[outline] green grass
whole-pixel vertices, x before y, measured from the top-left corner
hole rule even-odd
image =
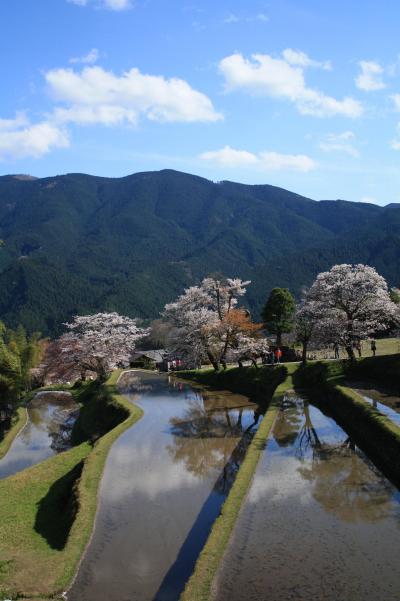
[[[400,353],[400,338],[385,338],[381,339],[376,339],[377,348],[376,353],[377,356],[391,355]],[[330,359],[334,357],[334,353],[333,349],[323,349],[315,351],[317,360]],[[362,341],[362,357],[372,357],[373,355],[371,350],[369,341]],[[341,359],[347,359],[347,354],[344,349],[340,349]],[[297,345],[298,350],[301,350],[301,346]]]
[[[142,410],[130,403],[117,392],[116,385],[120,372],[115,372],[103,387],[111,402],[116,403],[126,410],[128,417],[123,421],[98,439],[94,446],[86,442],[0,482],[0,599],[8,598],[47,599],[59,595],[71,582],[91,534],[97,507],[97,494],[107,455],[112,444],[121,433],[135,423],[142,415]]]
[[[10,428],[3,433],[3,437],[0,441],[0,460],[5,456],[14,440],[25,425],[27,421],[27,410],[23,407],[19,407],[14,415],[11,420]],[[0,579],[1,577],[1,570],[0,572]]]
[[[250,485],[262,452],[265,447],[267,439],[276,418],[280,400],[285,393],[293,387],[292,373],[299,367],[293,364],[285,366],[287,375],[286,379],[278,385],[259,428],[254,437],[248,449],[244,460],[239,470],[231,490],[222,508],[220,515],[214,523],[207,541],[196,563],[194,571],[181,596],[181,601],[209,601],[211,593],[211,586],[227,546],[241,507]],[[253,370],[254,375],[258,372]],[[244,371],[237,369],[238,372]],[[272,371],[268,372],[272,375]]]

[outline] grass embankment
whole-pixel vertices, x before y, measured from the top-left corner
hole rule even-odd
[[[68,586],[72,579],[91,534],[97,507],[97,493],[108,451],[116,438],[141,417],[142,411],[117,393],[116,384],[120,372],[115,372],[101,388],[95,382],[73,392],[82,404],[82,414],[77,426],[76,436],[82,438],[85,432],[87,439],[71,449],[0,482],[0,598],[46,599],[57,596]],[[90,424],[89,416],[95,414],[95,406],[100,406],[101,419]],[[109,414],[109,432],[105,431]]]
[[[184,371],[175,373],[177,377],[187,379],[205,386],[218,390],[229,390],[236,393],[240,393],[248,396],[253,400],[261,404],[269,400],[275,389],[286,377],[286,368],[282,365],[276,365],[275,367],[269,366],[265,366],[258,368],[252,366],[240,368],[232,367],[222,371],[216,372],[213,369]]]
[[[376,340],[377,347],[376,352],[376,356],[383,356],[400,353],[400,338],[383,338]],[[328,349],[323,349],[315,351],[317,360],[333,359],[334,355],[334,352],[332,348]],[[362,341],[362,353],[363,357],[372,357],[373,355],[370,344],[370,341]],[[341,358],[347,359],[347,353],[342,349],[340,349]],[[301,352],[301,347],[300,345],[296,347]]]
[[[22,429],[23,429],[27,422],[27,410],[23,407],[19,407],[15,413],[11,418],[9,428],[1,432],[0,437],[0,460],[4,457],[8,451],[12,443]]]
[[[400,483],[400,428],[384,415],[363,399],[361,395],[344,384],[346,378],[359,379],[366,379],[370,382],[395,385],[400,389],[400,354],[391,356],[359,359],[352,364],[348,362],[318,362],[301,368],[295,373],[294,382],[296,386],[305,388],[318,405],[328,410],[339,424],[374,461],[387,476],[398,484]]]
[[[251,396],[272,393],[274,386],[275,391],[262,421],[248,449],[244,460],[239,470],[231,490],[222,508],[221,513],[215,522],[205,545],[196,563],[194,571],[181,596],[181,601],[210,601],[212,583],[228,543],[244,499],[248,490],[262,452],[265,447],[267,439],[276,417],[280,401],[284,393],[293,387],[292,374],[298,365],[290,365],[272,368],[268,367],[258,369],[252,368],[234,368],[221,373],[205,372],[186,372],[185,377],[191,376],[194,381],[220,388],[229,388],[239,392],[236,384],[240,383],[240,392],[247,391]]]

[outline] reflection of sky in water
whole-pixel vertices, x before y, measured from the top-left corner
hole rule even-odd
[[[400,553],[400,530],[399,493],[358,449],[353,450],[346,433],[339,428],[334,421],[300,399],[291,400],[287,398],[283,409],[278,416],[265,451],[262,455],[250,488],[248,499],[241,511],[232,537],[214,585],[216,593],[212,598],[218,601],[269,601],[322,599],[326,601],[364,601],[369,598],[384,601],[398,601],[400,597],[400,581],[398,577],[398,557]]]
[[[76,407],[71,395],[67,393],[63,393],[60,395],[48,392],[48,394],[38,393],[28,407],[28,414],[29,420],[12,444],[8,452],[4,458],[0,460],[0,478],[7,477],[42,461],[56,453],[51,447],[53,440],[49,434],[57,430],[58,426],[60,409],[68,409]]]
[[[360,393],[363,398],[385,416],[389,417],[392,422],[400,426],[400,398],[375,389],[364,389],[356,387],[355,390]]]
[[[334,420],[324,415],[318,408],[295,398],[286,400],[283,411],[279,412],[272,436],[268,442],[268,449],[262,460],[249,496],[250,501],[255,503],[267,495],[272,495],[274,499],[287,502],[297,502],[304,505],[318,503],[320,507],[345,521],[373,521],[385,519],[389,516],[400,517],[399,492],[373,465],[359,450],[351,450],[347,436]],[[285,443],[282,447],[281,440]]]
[[[93,539],[70,594],[70,601],[89,599],[112,601],[127,599],[131,601],[152,601],[161,586],[163,600],[177,599],[182,586],[189,575],[209,529],[219,512],[227,482],[232,480],[241,458],[238,447],[244,431],[254,423],[254,406],[243,396],[203,392],[175,380],[168,385],[168,376],[132,373],[119,382],[128,398],[143,408],[145,414],[134,426],[123,433],[113,445],[109,453],[100,491],[100,502]]]

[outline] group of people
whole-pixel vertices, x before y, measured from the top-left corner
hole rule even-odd
[[[264,364],[268,364],[272,365],[275,364],[279,364],[282,362],[282,358],[283,354],[281,349],[278,346],[276,349],[272,349],[263,354],[262,359],[262,363]]]
[[[357,352],[359,357],[362,357],[362,342],[361,340],[357,340],[353,342],[353,349]],[[334,358],[336,359],[340,359],[340,348],[338,343],[334,343]],[[370,341],[370,346],[373,356],[376,356],[376,353],[377,347],[375,338]]]

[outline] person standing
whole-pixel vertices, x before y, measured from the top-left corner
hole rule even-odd
[[[376,350],[377,348],[375,339],[372,339],[371,342],[371,350],[373,354],[374,358],[376,355]]]
[[[334,346],[334,357],[335,359],[339,359],[340,357],[339,351],[339,347],[338,343],[335,343]]]
[[[279,347],[278,347],[275,352],[276,363],[281,363],[282,351]]]

